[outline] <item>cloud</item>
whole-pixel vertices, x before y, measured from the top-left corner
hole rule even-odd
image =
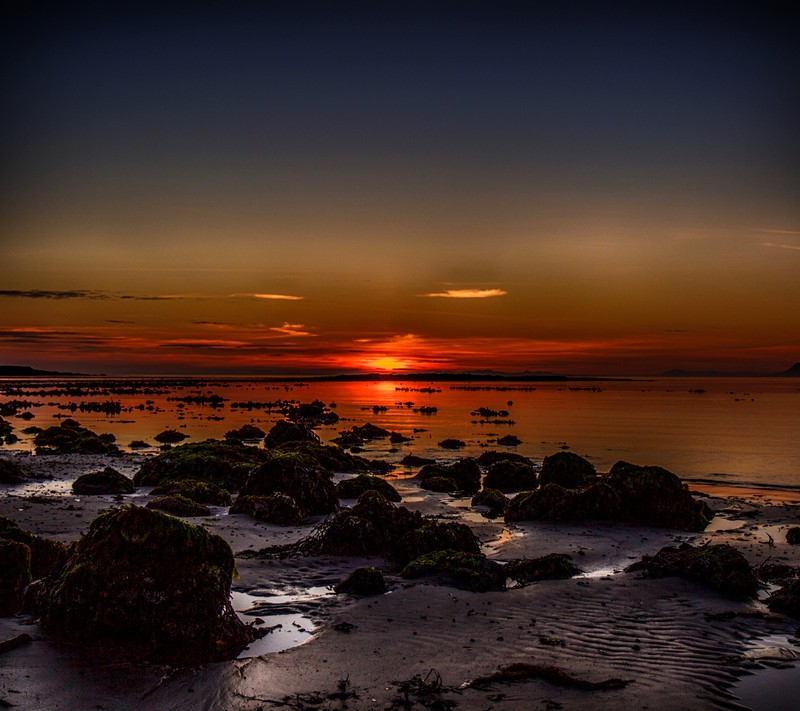
[[[800,251],[800,245],[794,245],[766,242],[761,244],[761,246],[770,248],[774,248],[795,251]]]
[[[16,298],[45,299],[57,300],[78,298],[87,299],[105,300],[110,298],[107,292],[86,290],[35,290],[0,290],[0,297]]]
[[[508,293],[501,289],[450,289],[445,291],[417,295],[421,297],[449,298],[466,299],[479,299],[503,296]]]
[[[231,294],[230,298],[242,298],[240,297],[268,300],[278,300],[297,301],[305,299],[301,296],[281,294],[261,293],[245,293],[241,294]]]
[[[270,328],[271,331],[281,334],[283,336],[293,337],[304,336],[313,336],[316,335],[306,330],[302,330],[306,328],[304,324],[291,324],[285,321],[282,326]]]

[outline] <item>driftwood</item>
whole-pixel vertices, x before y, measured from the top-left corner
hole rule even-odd
[[[26,644],[32,641],[32,637],[27,632],[10,639],[0,642],[0,654],[10,651]]]
[[[468,686],[473,687],[481,687],[496,682],[515,682],[530,679],[541,679],[556,685],[583,690],[606,690],[623,688],[633,681],[613,678],[595,682],[578,678],[555,666],[524,663],[516,663],[501,668],[491,674],[474,679]]]

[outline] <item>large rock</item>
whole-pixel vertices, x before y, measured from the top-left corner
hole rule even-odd
[[[592,481],[597,476],[594,466],[584,458],[571,452],[559,452],[544,458],[539,477],[540,484],[543,486],[550,483],[554,483],[569,489],[581,489]]]
[[[225,439],[242,440],[259,440],[264,438],[266,434],[261,428],[251,424],[244,424],[241,428],[229,431],[225,433]]]
[[[27,474],[24,468],[15,462],[4,458],[0,458],[0,484],[10,484],[12,485],[22,483],[27,480]]]
[[[478,540],[466,524],[451,522],[446,523],[430,521],[400,537],[392,546],[390,554],[391,560],[401,566],[423,555],[434,551],[447,550],[476,554],[480,554],[480,545]]]
[[[0,539],[0,617],[15,615],[22,609],[24,591],[31,581],[31,550],[26,544],[15,541]]]
[[[501,491],[484,488],[472,497],[471,504],[474,506],[482,506],[487,508],[488,510],[486,515],[490,518],[496,518],[503,515],[508,508],[509,500]]]
[[[180,481],[166,482],[154,488],[151,492],[151,496],[172,496],[179,495],[199,504],[222,506],[231,506],[231,496],[226,490],[212,483],[189,479]]]
[[[34,437],[34,443],[37,454],[117,454],[120,450],[114,442],[113,436],[104,434],[99,435],[84,427],[74,420],[66,418],[60,425],[47,428]]]
[[[265,446],[271,448],[280,446],[289,442],[311,442],[317,444],[319,443],[319,436],[309,427],[301,423],[284,420],[280,420],[271,428],[265,439]]]
[[[300,508],[294,500],[286,494],[280,493],[266,495],[239,495],[229,510],[229,514],[237,514],[241,513],[249,515],[258,520],[268,523],[285,526],[294,526],[299,524],[303,518],[303,514]]]
[[[505,589],[506,576],[503,566],[486,558],[484,554],[450,550],[437,550],[425,554],[408,563],[402,571],[402,576],[408,578],[433,577],[439,582],[475,592],[499,591]]]
[[[304,457],[308,464],[333,472],[385,472],[392,471],[394,467],[390,463],[383,461],[370,460],[345,452],[339,447],[331,445],[323,445],[309,441],[291,441],[276,447],[274,451]]]
[[[253,631],[238,619],[230,604],[230,588],[235,562],[230,547],[222,538],[178,518],[140,507],[127,506],[100,514],[74,548],[62,572],[50,581],[41,614],[42,624],[49,631],[75,639],[113,643],[134,657],[177,665],[192,665],[234,658],[254,636]]]
[[[790,615],[794,617],[800,618],[800,578],[788,583],[771,595],[766,601],[769,608],[774,611]]]
[[[362,596],[371,596],[380,595],[386,592],[387,588],[383,573],[378,569],[374,567],[362,567],[354,570],[349,576],[334,587],[334,592]]]
[[[102,470],[88,473],[78,477],[72,486],[72,493],[80,495],[105,495],[130,494],[135,492],[135,485],[132,480],[111,467],[106,467]]]
[[[423,466],[417,475],[421,488],[427,488],[426,481],[437,477],[443,479],[451,479],[455,484],[455,489],[448,490],[460,490],[467,494],[474,494],[481,488],[481,472],[476,460],[472,458],[465,458],[450,464],[431,464]]]
[[[64,544],[32,534],[22,529],[13,520],[0,515],[0,540],[8,540],[26,545],[31,550],[31,575],[34,580],[45,577],[60,569],[66,559],[67,549]]]
[[[360,474],[353,478],[342,480],[336,484],[336,493],[339,499],[354,499],[359,497],[363,493],[368,490],[375,490],[382,494],[388,501],[395,502],[401,502],[401,496],[393,486],[386,480],[376,476],[367,474]]]
[[[207,440],[202,442],[185,444],[161,453],[145,462],[132,479],[137,486],[154,486],[164,483],[188,479],[208,482],[229,490],[238,490],[244,483],[253,467],[269,458],[268,453],[255,447],[248,447],[236,441]]]
[[[758,578],[743,555],[727,544],[722,544],[694,547],[686,542],[677,547],[665,547],[654,556],[647,556],[627,568],[626,572],[640,572],[643,577],[657,578],[662,577],[679,576],[706,586],[727,597],[738,599],[755,597],[758,589]]]
[[[506,493],[533,490],[537,485],[536,472],[532,465],[508,460],[501,460],[489,466],[483,484],[485,488],[494,489]]]

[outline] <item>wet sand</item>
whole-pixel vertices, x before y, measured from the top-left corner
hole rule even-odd
[[[785,544],[785,530],[800,523],[800,508],[779,497],[754,498],[740,489],[705,499],[718,515],[707,532],[699,534],[607,524],[504,523],[483,518],[463,500],[420,490],[414,481],[396,480],[406,505],[437,517],[466,521],[480,538],[486,554],[498,560],[568,552],[585,574],[568,580],[542,582],[501,592],[473,593],[439,585],[401,579],[384,560],[325,556],[282,559],[236,558],[240,577],[232,585],[240,604],[263,603],[255,609],[271,625],[269,612],[284,615],[284,636],[309,640],[281,651],[197,668],[134,667],[53,639],[39,631],[30,617],[0,618],[0,642],[27,631],[34,641],[0,656],[0,699],[24,709],[266,709],[270,708],[359,709],[422,708],[431,703],[465,709],[607,709],[632,708],[671,709],[737,708],[738,679],[758,680],[761,668],[796,681],[797,668],[774,670],[800,655],[796,638],[799,621],[769,613],[760,602],[732,602],[703,587],[677,578],[643,580],[622,570],[636,559],[679,541],[731,543],[755,566],[768,561],[800,567],[800,547]],[[125,497],[70,495],[69,485],[79,475],[109,464],[130,476],[139,467],[143,455],[21,457],[36,475],[52,477],[21,486],[0,488],[0,512],[32,532],[67,542],[77,539],[100,510],[123,503],[145,503],[147,489]],[[189,519],[225,537],[236,553],[300,539],[310,531],[309,525],[286,528],[261,523],[243,515],[230,516],[220,507],[209,517]],[[469,682],[515,662],[557,668],[577,679],[593,682],[615,679],[629,682],[623,688],[603,690],[568,688],[543,678],[473,687]],[[372,599],[333,594],[328,588],[365,563],[383,568],[391,592]]]

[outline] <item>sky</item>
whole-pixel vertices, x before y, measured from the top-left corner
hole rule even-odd
[[[671,368],[778,372],[800,360],[800,107],[798,27],[788,2],[733,3],[718,12],[703,3],[561,3],[549,10],[539,3],[397,2],[260,3],[241,1],[149,5],[9,2],[0,21],[2,110],[0,114],[0,363],[88,373],[215,373],[296,374],[405,370],[492,370],[621,375],[656,374]]]

